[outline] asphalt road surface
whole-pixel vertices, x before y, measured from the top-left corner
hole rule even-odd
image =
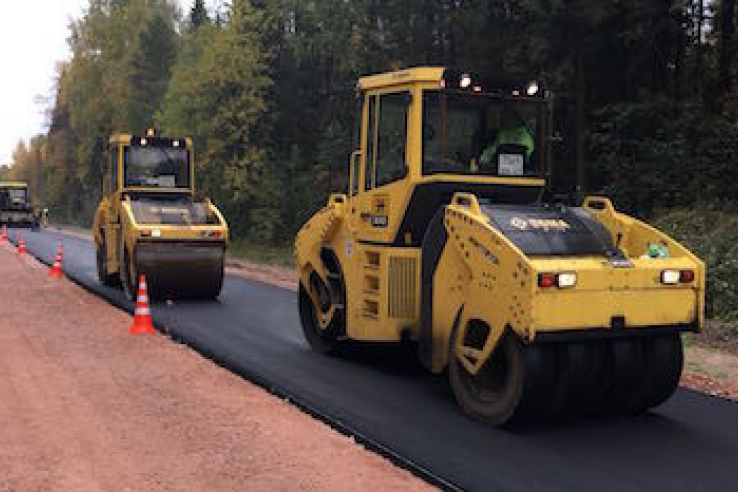
[[[287,394],[331,420],[409,460],[455,486],[467,490],[504,491],[725,491],[738,490],[738,403],[680,389],[672,399],[652,413],[638,417],[583,420],[511,430],[499,430],[471,420],[461,413],[443,379],[433,377],[411,362],[405,362],[390,351],[375,351],[363,357],[329,358],[312,353],[303,338],[298,320],[296,294],[273,286],[228,276],[219,302],[191,302],[153,306],[155,320],[201,352],[250,379],[283,394]],[[129,306],[119,290],[103,287],[96,280],[94,246],[90,241],[64,235],[65,269],[69,276],[119,306]],[[62,236],[55,232],[22,230],[30,253],[50,263]],[[323,469],[316,469],[314,473],[329,473],[330,463]]]

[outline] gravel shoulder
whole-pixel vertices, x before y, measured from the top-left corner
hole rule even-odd
[[[161,336],[129,336],[131,317],[67,280],[49,279],[46,268],[28,256],[19,256],[9,245],[0,248],[0,399],[0,491],[71,490],[75,491],[154,490],[428,490],[432,487],[295,408],[203,358],[186,347]]]
[[[682,386],[709,394],[738,401],[738,338],[730,336],[726,341],[724,330],[713,330],[713,325],[707,325],[704,334],[688,337],[689,342],[685,345],[685,369],[681,382]],[[225,270],[230,274],[275,285],[285,289],[297,291],[298,276],[294,270],[270,265],[262,265],[239,258],[228,257]],[[89,239],[91,235],[90,231],[82,228],[64,226],[52,228],[61,232]],[[711,336],[713,332],[723,336]]]

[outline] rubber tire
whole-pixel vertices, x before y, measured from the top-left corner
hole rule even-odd
[[[557,347],[559,374],[559,381],[552,404],[552,416],[565,418],[574,415],[595,415],[603,412],[608,402],[612,381],[612,357],[608,346],[601,342],[591,342],[587,343],[566,343]]]
[[[304,335],[311,349],[321,354],[328,355],[333,355],[337,353],[341,347],[343,340],[338,337],[338,324],[342,320],[334,318],[326,329],[322,329],[319,325],[316,318],[316,307],[311,298],[305,290],[300,281],[298,297],[300,319]]]
[[[119,276],[115,274],[111,274],[107,272],[107,268],[104,259],[107,255],[104,239],[100,246],[96,248],[96,262],[98,279],[102,285],[109,286],[116,286],[119,282]]]
[[[641,394],[643,394],[646,382],[644,378],[646,363],[643,341],[639,339],[621,339],[612,341],[613,369],[611,403],[611,410],[629,413],[639,412]]]
[[[507,332],[501,339],[494,352],[477,375],[470,375],[457,359],[453,351],[454,342],[460,332],[458,324],[454,329],[449,346],[448,374],[451,387],[458,403],[467,414],[476,419],[495,426],[524,422],[547,416],[548,410],[558,378],[555,356],[552,347],[526,346],[511,332]],[[493,384],[500,389],[489,388]]]
[[[683,347],[680,335],[674,334],[655,337],[644,340],[644,348],[647,365],[643,377],[644,387],[633,411],[644,411],[662,404],[672,396],[679,384],[683,367]]]

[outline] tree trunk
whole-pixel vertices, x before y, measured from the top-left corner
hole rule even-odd
[[[735,35],[735,26],[734,17],[736,0],[722,0],[720,8],[720,38],[718,68],[719,70],[719,97],[723,97],[731,90],[733,75],[733,59]],[[722,106],[722,101],[718,103]]]

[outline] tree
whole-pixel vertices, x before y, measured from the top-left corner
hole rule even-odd
[[[196,0],[190,12],[190,23],[192,27],[195,31],[202,26],[210,23],[210,19],[208,15],[207,10],[204,3],[204,0]]]

